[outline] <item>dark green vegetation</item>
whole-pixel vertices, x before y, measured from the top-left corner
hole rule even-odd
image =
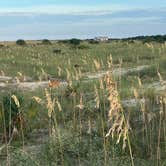
[[[42,42],[42,44],[46,45],[50,45],[51,43],[52,42],[47,39],[43,39]]]
[[[132,42],[134,40],[138,40],[144,42],[142,43],[155,42],[164,43],[166,40],[166,35],[156,35],[152,36],[140,36],[123,39],[126,41],[128,41]]]
[[[26,42],[22,39],[20,39],[16,41],[16,44],[21,46],[26,45]]]
[[[44,44],[43,41],[35,42],[27,42],[25,46],[21,47],[15,44],[5,45],[0,48],[0,59],[1,83],[8,84],[2,79],[6,76],[16,77],[22,81],[22,77],[30,77],[32,81],[46,81],[50,78],[55,78],[63,81],[67,81],[68,85],[55,88],[40,88],[30,91],[4,87],[0,86],[1,93],[0,96],[1,105],[0,114],[0,134],[2,138],[0,146],[0,165],[22,165],[32,166],[41,165],[46,166],[63,165],[67,166],[72,165],[98,166],[103,165],[108,166],[131,165],[132,162],[130,150],[132,151],[134,165],[149,166],[162,165],[166,165],[166,98],[165,94],[166,64],[166,44],[156,42],[144,43],[138,40],[132,42],[126,41],[113,41],[105,43],[99,43],[83,41],[77,41],[77,39],[73,39],[69,41],[51,41],[51,44]],[[113,78],[120,96],[118,96],[123,107],[125,121],[128,124],[127,139],[123,133],[119,143],[116,142],[124,129],[119,129],[119,133],[116,133],[112,136],[106,137],[106,135],[115,122],[114,120],[109,121],[108,115],[111,104],[107,98],[113,95],[107,85],[106,79],[103,72],[114,70]],[[19,132],[11,139],[11,132],[15,126]],[[16,95],[21,107],[17,107],[17,102],[10,96]],[[126,149],[122,148],[124,144],[126,138]],[[16,125],[12,122],[19,118]],[[10,85],[13,81],[8,81]]]
[[[107,59],[111,52],[113,59],[113,64],[118,65],[122,61],[121,67],[132,67],[142,65],[153,65],[157,68],[158,67],[163,69],[165,65],[165,53],[166,49],[164,44],[153,43],[151,44],[142,44],[142,42],[137,42],[130,44],[126,42],[117,42],[94,44],[89,44],[89,45],[85,42],[81,42],[80,46],[83,45],[89,46],[84,49],[80,49],[74,48],[69,44],[60,44],[55,42],[51,45],[46,46],[38,44],[28,44],[24,47],[16,46],[18,45],[5,46],[0,49],[0,70],[4,71],[5,75],[10,76],[17,76],[17,72],[20,72],[24,75],[30,76],[37,80],[42,74],[42,69],[47,73],[51,75],[56,78],[59,77],[66,78],[66,67],[69,71],[74,69],[74,65],[78,63],[81,67],[82,72],[95,71],[95,66],[93,62],[94,58],[98,60],[102,63],[102,70],[107,69]],[[61,76],[58,75],[58,68],[59,66],[62,70]],[[61,50],[60,54],[55,54],[56,50]],[[161,72],[165,72],[162,69]]]

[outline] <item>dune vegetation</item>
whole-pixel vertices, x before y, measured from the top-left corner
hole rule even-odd
[[[113,40],[106,42],[98,42],[74,40],[66,41],[50,41],[46,39],[42,41],[26,41],[20,40],[25,44],[20,44],[12,42],[1,43],[0,52],[0,136],[0,165],[17,166],[52,166],[56,165],[71,166],[99,166],[103,165],[108,166],[135,166],[139,165],[144,166],[162,166],[166,165],[166,43],[162,42],[143,42],[139,40]]]

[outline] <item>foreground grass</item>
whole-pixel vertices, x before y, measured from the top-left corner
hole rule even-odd
[[[48,46],[40,45],[15,46],[5,47],[0,49],[0,60],[2,73],[11,76],[17,76],[17,72],[21,72],[22,74],[33,78],[33,80],[47,80],[48,76],[68,80],[69,86],[62,88],[48,88],[44,90],[39,89],[32,92],[8,89],[9,97],[15,94],[20,102],[19,112],[20,110],[25,120],[24,128],[20,130],[19,135],[8,144],[3,143],[0,150],[0,154],[6,155],[1,160],[2,165],[97,165],[131,165],[133,159],[134,165],[166,165],[166,134],[166,112],[165,93],[156,91],[145,86],[156,81],[164,81],[166,76],[165,72],[166,70],[165,64],[166,60],[165,51],[166,48],[164,44],[153,43],[148,45],[137,42],[130,44],[123,42],[114,42],[112,43],[103,43],[95,45],[84,43],[90,47],[82,50],[73,48],[67,44],[54,43]],[[108,122],[108,115],[111,104],[107,98],[112,95],[108,89],[107,82],[105,77],[88,81],[84,81],[83,74],[87,72],[96,72],[102,70],[110,70],[117,67],[135,67],[141,65],[149,65],[150,67],[138,72],[130,72],[126,75],[122,75],[113,78],[115,84],[119,92],[118,101],[123,101],[129,99],[133,99],[137,101],[137,105],[130,107],[123,105],[125,121],[129,124],[127,132],[129,137],[130,145],[123,134],[118,144],[117,141],[125,128],[120,128],[118,132],[113,134],[114,137],[106,137],[108,131],[117,121],[112,120]],[[3,89],[1,96],[1,122],[0,130],[3,136],[6,123],[3,115],[4,107],[3,99],[7,91]],[[109,69],[110,57],[111,52],[113,60],[113,65]],[[63,53],[53,53],[53,49],[61,49]],[[126,143],[126,148],[123,149],[124,144],[123,139]],[[35,100],[34,96],[39,98],[39,100]],[[131,157],[130,149],[133,152]],[[79,65],[78,69],[74,66]]]

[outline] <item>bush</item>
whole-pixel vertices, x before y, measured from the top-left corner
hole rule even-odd
[[[80,39],[72,38],[74,39],[66,40],[62,40],[58,41],[61,45],[61,43],[64,44],[71,44],[72,46],[77,47],[79,44],[80,46],[81,40]]]
[[[80,45],[81,41],[82,40],[78,39],[72,38],[74,39],[69,40],[69,43],[75,46],[76,46]]]
[[[130,40],[129,39],[128,44],[132,44],[135,43],[134,40]]]
[[[93,162],[94,164],[94,157],[97,156],[95,159],[99,158],[103,163],[103,161],[102,156],[99,156],[102,148],[102,143],[101,138],[95,137],[94,135],[92,145],[88,138],[88,136],[86,136],[80,141],[78,137],[74,135],[68,134],[64,133],[66,134],[61,135],[61,145],[58,140],[59,139],[55,139],[51,141],[49,141],[44,147],[43,145],[42,154],[42,161],[41,165],[62,165],[63,161],[65,162],[64,165],[79,165],[78,162],[80,158],[83,166],[86,162],[86,165],[92,165]],[[91,151],[90,146],[92,146],[93,147],[93,151]],[[62,158],[63,155],[63,160]],[[93,155],[93,159],[92,157]]]
[[[42,42],[42,44],[46,45],[50,45],[51,43],[52,42],[47,39],[43,39]]]
[[[99,44],[99,41],[98,41],[91,39],[89,41],[90,44]]]
[[[140,71],[132,71],[128,73],[128,75],[133,76],[137,75],[142,79],[149,78],[147,77],[152,78],[153,78],[157,76],[157,70],[155,65],[152,66],[148,68],[146,68]]]
[[[26,45],[26,42],[24,40],[20,39],[16,41],[16,44],[19,45]]]
[[[12,153],[11,151],[10,156],[10,165],[13,166],[17,166],[15,165],[22,166],[38,166],[37,161],[36,163],[35,159],[32,158],[30,154],[25,152],[18,149],[11,148]],[[1,166],[6,166],[6,161],[1,161]]]
[[[68,44],[69,42],[69,40],[59,40],[58,43],[61,44]]]
[[[91,48],[87,45],[83,45],[83,44],[79,46],[78,45],[78,49],[88,49]]]
[[[5,46],[2,44],[0,44],[0,48],[3,48]]]
[[[59,49],[54,49],[53,52],[54,53],[60,54],[62,51]]]

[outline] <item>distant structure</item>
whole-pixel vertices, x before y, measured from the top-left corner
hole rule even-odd
[[[109,37],[103,36],[98,36],[100,37],[95,37],[94,40],[97,41],[102,42],[110,40],[109,39]]]

